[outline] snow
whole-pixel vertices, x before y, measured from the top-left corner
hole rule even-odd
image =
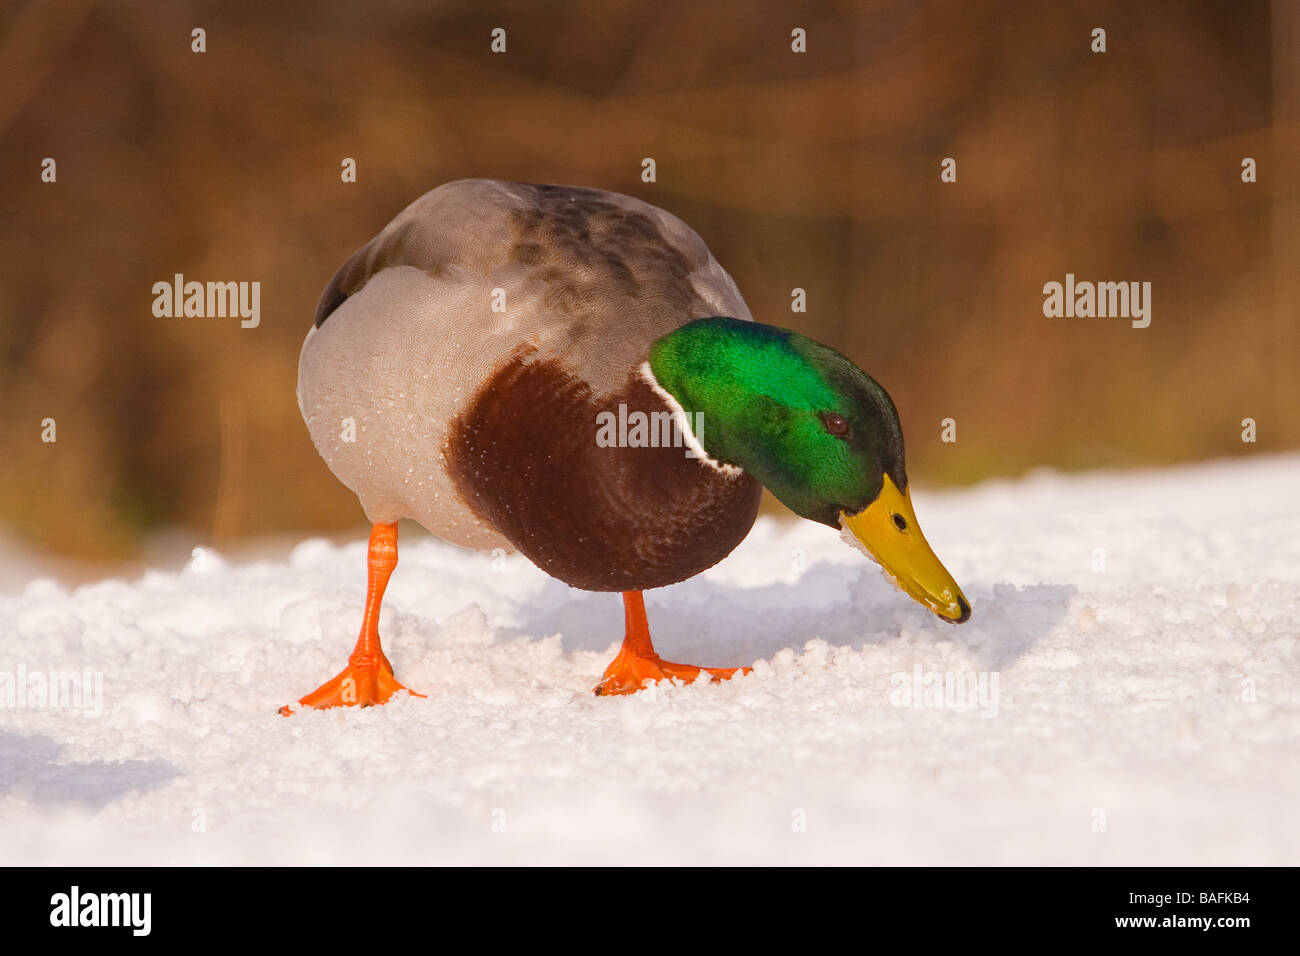
[[[41,578],[0,599],[0,850],[6,863],[805,863],[1300,864],[1300,830],[1292,821],[1300,786],[1300,455],[1139,472],[1033,476],[956,491],[913,494],[928,539],[973,602],[973,620],[953,627],[906,599],[827,527],[764,519],[732,557],[698,579],[646,595],[653,634],[665,658],[706,665],[754,664],[754,674],[721,685],[661,686],[624,699],[590,694],[622,635],[619,598],[569,590],[516,556],[473,554],[406,532],[380,625],[399,679],[430,696],[371,709],[276,715],[276,709],[338,672],[355,638],[364,588],[364,543],[301,542],[286,561],[233,566],[204,550],[182,571],[67,588]],[[21,669],[26,683],[60,671],[101,675],[101,711],[51,707],[14,686]],[[923,692],[906,707],[902,691],[934,672],[984,689],[974,706],[939,706]]]

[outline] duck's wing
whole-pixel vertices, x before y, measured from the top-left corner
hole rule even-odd
[[[377,276],[392,270],[409,270],[416,285],[443,289],[448,308],[425,310],[419,319],[430,326],[477,340],[473,355],[460,354],[485,372],[518,345],[531,345],[542,358],[557,357],[574,369],[598,394],[623,383],[628,369],[641,363],[652,341],[690,320],[713,315],[752,318],[731,277],[718,264],[699,235],[676,216],[631,196],[593,189],[472,179],[444,184],[414,202],[340,268],[321,295],[314,324],[318,329]]]
[[[361,291],[378,274],[391,268],[412,267],[435,279],[452,280],[459,276],[490,275],[508,264],[506,242],[508,231],[505,213],[517,200],[509,183],[485,179],[469,179],[448,183],[429,191],[406,207],[368,243],[356,251],[337,271],[320,296],[314,324],[319,328],[349,297]]]

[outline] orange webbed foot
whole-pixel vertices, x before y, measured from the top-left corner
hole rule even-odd
[[[642,690],[646,680],[656,682],[667,679],[675,679],[685,683],[692,683],[706,675],[710,683],[729,679],[738,673],[749,674],[752,668],[709,668],[664,661],[656,655],[649,657],[642,657],[620,654],[606,670],[602,679],[592,690],[597,696],[626,695]]]
[[[397,680],[387,659],[381,654],[378,659],[363,659],[351,658],[347,667],[332,679],[299,700],[299,705],[319,709],[346,706],[367,707],[386,703],[398,692],[405,691],[413,696],[422,698],[426,696],[406,687]],[[279,713],[284,716],[291,716],[295,711],[290,705],[280,708]]]
[[[363,621],[357,644],[344,670],[317,689],[299,700],[301,706],[322,709],[343,706],[357,706],[366,707],[385,703],[400,690],[417,697],[425,696],[409,689],[396,680],[391,664],[383,652],[377,628],[382,597],[390,576],[397,563],[397,539],[398,527],[396,523],[377,524],[372,527],[367,558],[368,570],[368,585]],[[296,711],[288,705],[279,710],[280,715],[289,716]]]
[[[736,673],[746,674],[751,672],[751,668],[705,668],[665,661],[655,652],[650,637],[641,591],[624,591],[623,596],[625,611],[625,638],[619,653],[605,671],[602,679],[592,690],[598,696],[621,695],[631,694],[643,689],[645,681],[658,682],[668,678],[691,684],[706,674],[711,683],[732,678]]]

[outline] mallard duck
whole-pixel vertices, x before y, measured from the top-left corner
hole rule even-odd
[[[951,623],[968,620],[971,605],[925,541],[911,506],[899,415],[884,388],[835,350],[792,331],[755,322],[735,284],[694,231],[670,213],[632,197],[594,189],[476,179],[446,183],[417,199],[339,269],[323,293],[299,358],[298,401],[312,440],[334,474],[356,494],[371,524],[368,589],[359,639],[344,671],[299,701],[309,707],[380,704],[403,688],[382,650],[377,625],[383,592],[397,561],[397,521],[412,518],[441,539],[469,548],[518,550],[545,572],[576,588],[623,593],[626,629],[622,648],[594,689],[597,694],[628,694],[664,678],[724,680],[748,669],[700,667],[661,660],[651,641],[641,592],[688,579],[720,561],[740,543],[755,522],[763,486],[799,516],[839,529],[878,562],[906,593]]]

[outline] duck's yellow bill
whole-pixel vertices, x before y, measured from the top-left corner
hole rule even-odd
[[[857,514],[841,514],[841,524],[851,542],[860,545],[893,579],[904,592],[949,622],[962,623],[969,619],[971,612],[969,603],[954,580],[930,548],[916,520],[908,492],[900,492],[887,474],[882,490],[875,502]]]

